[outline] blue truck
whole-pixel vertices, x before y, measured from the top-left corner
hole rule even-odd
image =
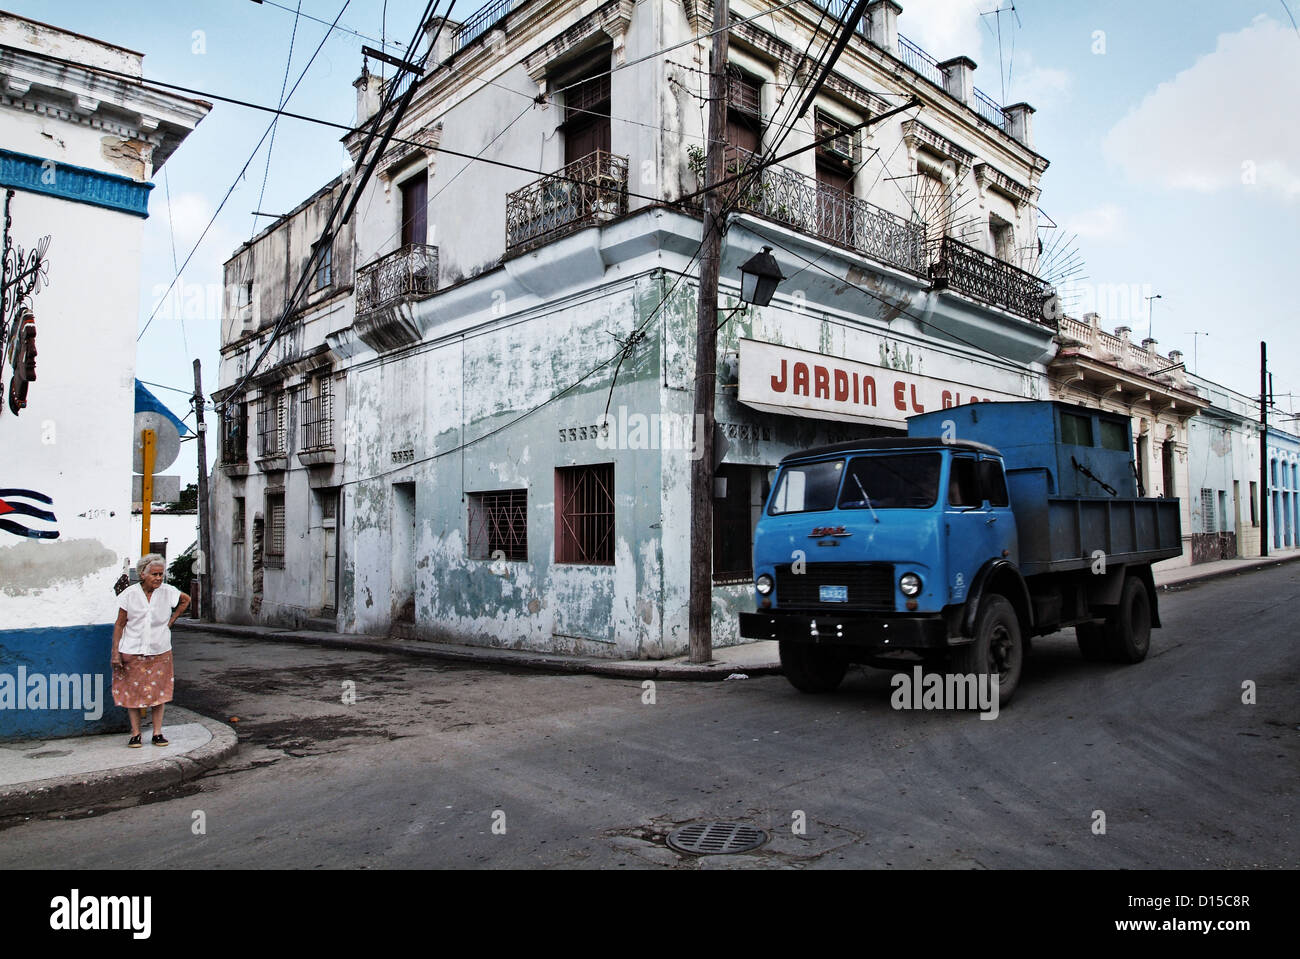
[[[1053,401],[976,403],[912,416],[906,437],[869,439],[805,450],[782,459],[754,537],[755,613],[740,613],[740,634],[747,639],[778,640],[784,673],[795,687],[809,694],[834,690],[854,662],[891,669],[918,664],[964,675],[997,675],[1000,705],[1011,700],[1032,638],[1073,626],[1084,658],[1136,663],[1147,655],[1151,628],[1161,625],[1151,565],[1182,553],[1179,500],[1139,496],[1130,422],[1124,415]]]

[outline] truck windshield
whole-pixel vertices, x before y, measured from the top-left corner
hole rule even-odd
[[[838,503],[840,509],[876,509],[929,508],[936,504],[941,461],[940,453],[917,453],[862,456],[852,459],[848,467],[849,473]]]
[[[844,460],[835,460],[783,468],[769,511],[770,515],[827,510],[833,509],[844,467]]]

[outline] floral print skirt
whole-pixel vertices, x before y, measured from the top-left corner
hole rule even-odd
[[[156,655],[139,655],[123,654],[124,664],[113,668],[112,692],[114,702],[118,707],[137,708],[160,705],[172,701],[174,680],[172,650]]]

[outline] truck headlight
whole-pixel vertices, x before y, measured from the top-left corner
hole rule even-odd
[[[759,594],[765,596],[770,594],[774,585],[773,578],[765,573],[757,578],[756,583],[756,589]]]
[[[908,597],[915,597],[922,591],[922,583],[921,579],[917,574],[909,572],[904,574],[899,581],[899,587],[902,593]]]

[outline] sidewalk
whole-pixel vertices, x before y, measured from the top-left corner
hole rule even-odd
[[[237,752],[237,735],[230,727],[169,704],[165,731],[172,745],[129,750],[125,746],[126,733],[54,740],[0,743],[0,818],[88,805],[173,786],[198,775]],[[256,641],[287,642],[401,655],[434,660],[636,679],[725,681],[781,672],[776,642],[757,642],[716,649],[712,663],[692,665],[685,656],[659,661],[622,661],[374,636],[341,635],[333,632],[201,623],[183,619],[177,629],[225,635]],[[1154,572],[1157,588],[1182,587],[1300,559],[1300,550],[1264,559],[1236,559]]]
[[[0,818],[82,806],[171,787],[196,776],[233,755],[237,749],[237,736],[230,727],[169,703],[166,709],[164,731],[170,745],[157,748],[148,743],[153,727],[146,722],[143,748],[133,750],[125,746],[130,732],[40,740],[0,742]]]

